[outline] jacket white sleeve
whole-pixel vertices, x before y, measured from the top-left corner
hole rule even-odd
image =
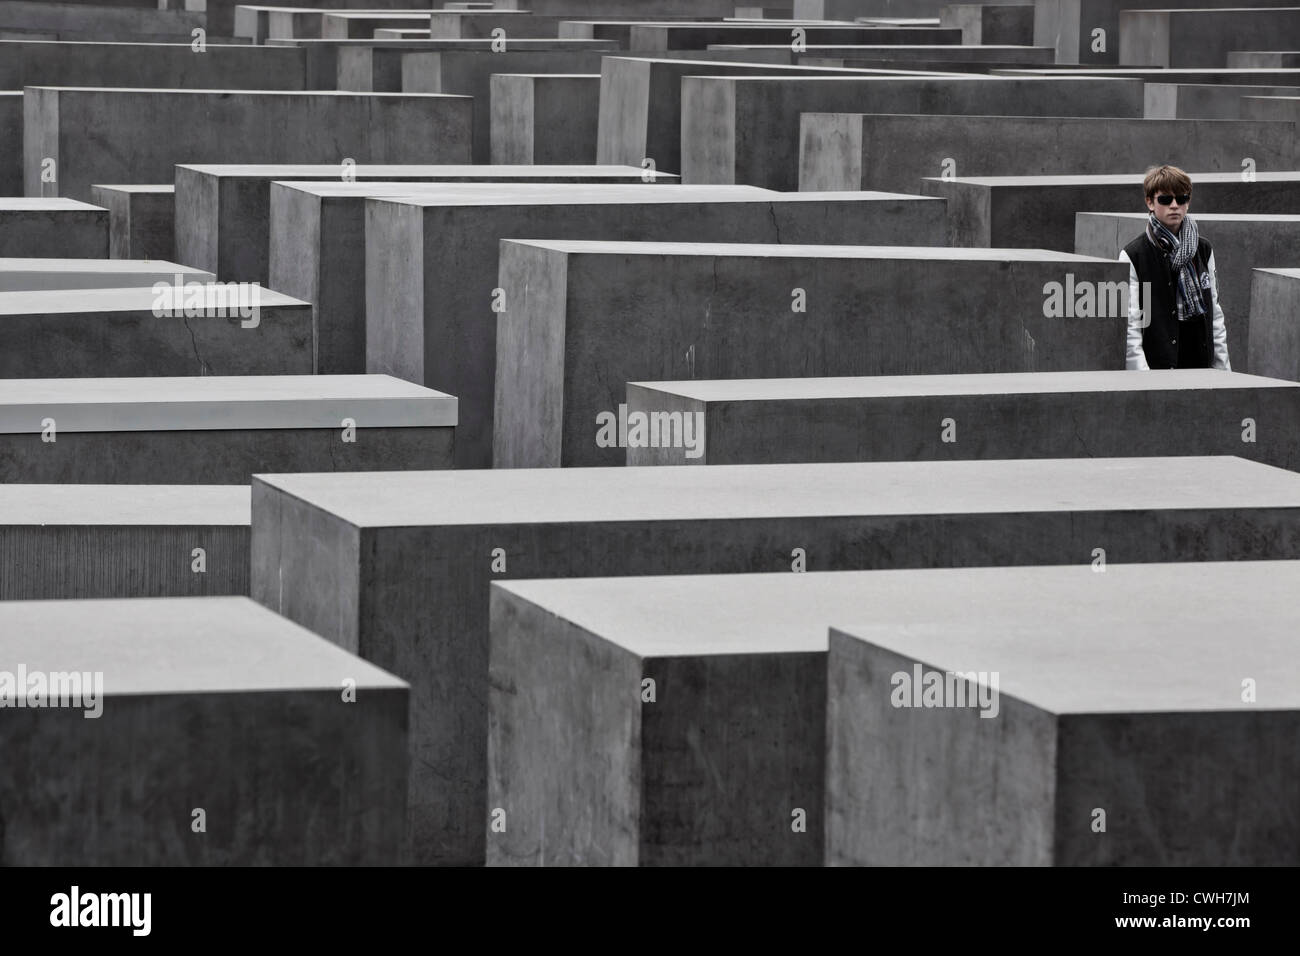
[[[1212,367],[1218,369],[1231,370],[1228,351],[1225,316],[1218,299],[1217,280],[1214,255],[1212,251],[1207,262],[1211,282],[1212,318],[1212,336],[1213,350]]]
[[[1118,259],[1129,264],[1129,283],[1126,358],[1126,370],[1150,370],[1146,359],[1143,344],[1144,319],[1139,296],[1139,284],[1135,266],[1122,249]]]

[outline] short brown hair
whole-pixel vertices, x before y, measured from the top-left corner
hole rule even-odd
[[[1164,164],[1147,170],[1144,180],[1145,197],[1149,199],[1160,193],[1175,195],[1190,194],[1192,190],[1192,182],[1187,173],[1175,166]]]

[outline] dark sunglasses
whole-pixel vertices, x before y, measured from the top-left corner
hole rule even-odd
[[[1170,205],[1176,199],[1179,205],[1185,206],[1190,202],[1191,194],[1181,194],[1174,196],[1162,194],[1155,197],[1156,201],[1160,204],[1166,206]]]

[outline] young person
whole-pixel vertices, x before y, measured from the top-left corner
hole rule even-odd
[[[1148,170],[1144,180],[1145,201],[1149,214],[1145,231],[1125,247],[1118,258],[1130,264],[1130,287],[1126,363],[1127,369],[1212,368],[1230,370],[1224,314],[1219,304],[1213,250],[1188,213],[1192,190],[1191,178],[1179,167],[1164,165]],[[1143,288],[1150,290],[1150,305],[1142,301]]]

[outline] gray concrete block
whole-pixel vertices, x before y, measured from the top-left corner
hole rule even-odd
[[[491,78],[491,163],[496,164],[583,164],[596,162],[600,90],[600,74],[494,74]]]
[[[1110,561],[1291,559],[1300,553],[1300,479],[1288,472],[1238,460],[1152,459],[1134,461],[968,462],[719,467],[696,469],[573,469],[257,477],[253,487],[252,595],[257,601],[412,683],[412,861],[475,864],[484,861],[489,827],[486,783],[489,583],[522,578],[766,572],[771,583],[791,579],[792,548],[804,548],[809,570],[1078,562],[1086,576],[1094,547],[1105,547]]]
[[[156,9],[28,0],[4,0],[0,5],[0,29],[13,28],[54,37],[62,41],[126,42],[164,40],[175,42],[183,39],[188,43],[193,29],[208,27],[207,18],[202,12],[180,11]],[[214,39],[224,34],[212,30]]]
[[[428,51],[399,51],[401,90],[408,93],[447,93],[474,96],[474,163],[491,162],[492,75],[509,73],[566,74],[600,73],[602,52],[598,50],[519,50],[508,47],[503,52],[454,50]],[[575,110],[587,109],[584,102],[595,95],[586,93],[574,102]],[[582,162],[594,162],[594,153]],[[593,125],[596,112],[592,106],[591,113]],[[557,137],[563,135],[559,129],[555,131]]]
[[[345,10],[341,11],[324,11],[319,14],[319,37],[323,39],[369,39],[375,37],[375,30],[392,27],[405,27],[428,28],[432,18],[437,19],[438,13],[428,11],[400,10],[383,11],[378,10]]]
[[[1252,98],[1295,95],[1300,92],[1300,87],[1294,86],[1279,87],[1275,86],[1190,84],[1146,82],[1144,93],[1144,113],[1147,119],[1231,120],[1244,119],[1260,120],[1268,117],[1251,116],[1246,109]]]
[[[1267,121],[1296,123],[1300,122],[1300,95],[1288,96],[1246,96],[1241,99],[1242,116],[1247,119]]]
[[[23,195],[22,154],[23,98],[22,91],[0,91],[0,197]]]
[[[266,20],[259,23],[262,36],[266,36],[272,15],[283,15],[293,13],[296,7],[309,8],[314,11],[344,9],[391,9],[408,10],[412,8],[412,0],[353,0],[277,0],[273,6],[253,7],[259,11],[265,11]],[[203,0],[206,10],[209,32],[214,35],[229,36],[241,36],[252,39],[247,25],[251,22],[247,13],[243,19],[238,19],[238,11],[242,0]],[[309,28],[312,23],[319,32],[320,15],[317,11],[314,15],[298,21]],[[242,30],[236,31],[236,23],[244,24]],[[183,0],[166,0],[173,5]]]
[[[1300,78],[1300,70],[1284,68],[1266,69],[1238,69],[1226,68],[1221,65],[1169,68],[1132,66],[1118,67],[1028,67],[1020,66],[999,70],[998,74],[1010,77],[1070,78],[1100,78],[1139,79],[1145,82],[1162,82],[1245,86],[1265,84],[1295,84]]]
[[[1292,381],[1300,381],[1300,269],[1256,268],[1253,274],[1249,327],[1250,365],[1259,374],[1265,374]]]
[[[1208,9],[1121,9],[1119,17],[1119,63],[1123,65],[1170,67],[1224,67],[1229,50],[1258,48],[1269,44],[1287,47],[1300,44],[1300,8],[1290,6],[1256,5],[1252,3],[1251,8],[1235,7]]]
[[[872,112],[1051,116],[1060,115],[1141,117],[1142,84],[1132,80],[1004,79],[965,75],[939,78],[850,78],[684,77],[682,81],[682,174],[684,183],[743,183],[781,190],[797,189],[799,164],[799,114],[806,112],[861,112],[865,100],[870,100]]]
[[[0,801],[6,810],[3,864],[20,866],[311,865],[381,865],[400,861],[405,789],[408,685],[242,597],[94,601],[20,601],[0,603],[0,666],[10,674],[27,673],[21,708],[8,711],[0,727]],[[33,705],[32,677],[74,672],[95,687],[96,718],[79,690],[58,709]],[[191,829],[197,807],[204,811],[206,831],[197,838]],[[341,704],[344,681],[355,681],[355,701]],[[49,810],[55,793],[60,812]]]
[[[437,197],[422,194],[410,199],[370,199],[366,204],[366,371],[385,373],[447,391],[460,398],[461,424],[457,438],[457,467],[489,467],[492,463],[494,394],[498,365],[499,310],[523,308],[524,292],[501,284],[498,267],[500,240],[515,236],[624,240],[655,239],[685,242],[892,243],[938,246],[941,235],[941,209],[919,205],[916,198],[876,193],[828,194],[779,194],[747,187],[625,186],[511,187],[454,187]],[[401,257],[390,255],[391,248],[411,250]],[[785,309],[791,304],[788,287],[782,294]]]
[[[1054,61],[1054,48],[1047,47],[989,44],[973,47],[956,44],[928,43],[929,44],[835,46],[809,45],[800,57],[800,61],[811,58],[827,58],[849,60],[885,59],[904,61],[912,60],[935,61],[950,60],[965,63],[998,62],[1016,62],[1022,65],[1051,65]],[[907,68],[901,62],[897,68]]]
[[[1062,64],[1102,65],[1120,63],[1120,12],[1124,10],[1155,9],[1168,8],[1170,0],[1035,0],[1034,45],[1055,47],[1057,51],[1056,62]],[[1179,8],[1286,7],[1294,6],[1295,0],[1178,0]],[[1213,63],[1197,65],[1222,66],[1224,62],[1221,58]]]
[[[934,178],[922,179],[921,193],[948,199],[949,239],[954,246],[1027,247],[1061,249],[1074,248],[1075,213],[1144,210],[1143,172],[1124,175],[1072,175]],[[1190,173],[1194,184],[1191,214],[1210,213],[1257,214],[1300,214],[1300,172],[1257,172],[1251,181],[1244,180],[1241,173]]]
[[[78,198],[88,198],[92,182],[169,182],[175,163],[218,163],[237,158],[244,162],[287,163],[351,158],[355,163],[467,162],[470,156],[472,103],[467,97],[323,92],[134,90],[28,87],[24,99],[24,182],[27,195],[55,194]],[[49,157],[57,162],[58,183],[41,183],[41,160]],[[202,116],[203,122],[176,122],[183,116]]]
[[[1227,52],[1227,64],[1228,68],[1261,69],[1295,68],[1300,66],[1300,51],[1234,51]]]
[[[270,244],[270,186],[274,180],[333,181],[350,192],[356,182],[376,181],[401,182],[642,182],[644,171],[640,168],[581,166],[548,167],[524,166],[427,165],[326,164],[312,165],[289,164],[253,165],[204,164],[176,166],[176,256],[183,261],[208,268],[224,279],[240,281],[266,281],[269,275]],[[361,371],[355,368],[338,368],[333,371]],[[313,297],[299,292],[300,296],[316,303]]]
[[[114,259],[152,259],[171,260],[175,255],[174,227],[175,211],[174,185],[95,185],[91,187],[91,201],[110,211],[109,256]]]
[[[962,29],[962,45],[1001,44],[1028,46],[1033,44],[1034,10],[1032,0],[1004,0],[998,3],[959,3],[944,5],[938,13],[941,27]]]
[[[671,578],[591,580],[521,582],[492,585],[487,807],[504,811],[507,829],[488,834],[487,865],[713,865],[821,865],[825,761],[826,661],[824,641],[786,634],[761,641],[687,625],[689,636],[654,626],[667,605],[640,601],[640,593],[676,594]],[[604,588],[629,597],[622,616],[610,616]]]
[[[484,97],[491,72],[597,72],[601,54],[618,50],[615,43],[602,41],[544,39],[510,41],[505,50],[493,51],[490,40],[373,41],[369,43],[340,44],[337,48],[338,88],[368,92],[444,92]]]
[[[468,10],[464,11],[434,10],[422,26],[429,31],[428,36],[433,39],[491,39],[497,30],[503,31],[507,44],[511,38],[556,38],[562,36],[558,28],[564,16],[540,14],[532,10],[494,10],[487,11]]]
[[[639,165],[647,158],[653,159],[657,168],[676,172],[681,170],[682,142],[682,78],[688,76],[857,76],[862,74],[835,67],[790,66],[750,62],[713,62],[702,60],[604,56],[602,60],[597,162]]]
[[[609,166],[487,166],[483,167],[425,167],[436,174],[416,181],[336,182],[263,182],[269,187],[270,254],[257,269],[269,268],[270,286],[312,303],[316,341],[317,372],[352,373],[366,372],[366,198],[416,196],[431,192],[445,194],[446,190],[434,188],[437,182],[496,182],[499,169],[501,182],[541,183],[640,183],[643,170]],[[253,244],[250,240],[241,253],[238,242],[233,248],[242,257]],[[242,226],[222,234],[243,234]],[[533,193],[550,194],[549,190],[532,189]],[[258,221],[252,216],[234,222]]]
[[[242,317],[229,290],[204,286],[201,294],[187,291],[172,299],[178,315],[169,314],[172,304],[150,287],[9,292],[0,294],[0,378],[94,378],[98,377],[305,374],[313,372],[311,312],[309,304],[268,290],[259,290],[257,316]],[[187,303],[203,315],[183,316]]]
[[[1300,853],[1300,826],[1291,810],[1300,796],[1300,771],[1293,742],[1300,727],[1294,589],[1296,562],[1109,565],[1103,575],[1079,568],[975,569],[816,576],[827,583],[782,580],[830,603],[838,593],[857,606],[838,608],[829,637],[826,803],[826,852],[829,865],[1267,866],[1292,864]],[[1250,594],[1246,602],[1213,600],[1223,594]],[[738,579],[721,582],[730,591],[739,599]],[[938,692],[923,696],[917,680]]]
[[[248,487],[231,485],[149,485],[23,484],[0,484],[0,557],[7,571],[0,581],[0,601],[248,595],[250,506]]]
[[[791,53],[795,27],[802,28],[804,41],[811,45],[856,45],[861,44],[960,43],[960,30],[938,30],[937,23],[932,26],[907,23],[880,25],[843,22],[836,24],[805,20],[777,23],[734,23],[643,22],[586,20],[562,22],[559,26],[559,37],[613,40],[621,49],[642,55],[710,51],[713,47],[760,46],[784,45]]]
[[[179,274],[182,282],[210,282],[215,278],[210,273],[166,261],[125,260],[121,259],[69,259],[43,257],[39,258],[0,258],[0,292],[54,290],[151,287],[157,282],[173,283]]]
[[[865,190],[916,191],[923,176],[941,176],[946,172],[958,176],[1128,173],[1143,171],[1160,160],[1212,172],[1241,171],[1243,156],[1251,156],[1263,169],[1281,169],[1293,164],[1300,151],[1300,139],[1295,124],[1235,121],[1209,122],[1079,117],[1030,117],[803,113],[800,127],[799,190]],[[1044,136],[1044,124],[1051,124],[1051,136]]]
[[[246,484],[254,473],[450,468],[456,413],[456,398],[383,376],[266,375],[222,377],[25,379],[0,383],[0,443],[7,452],[0,467],[0,480],[42,483],[103,483]]]
[[[0,256],[103,258],[108,256],[110,217],[108,210],[71,199],[0,197]]]
[[[544,467],[623,464],[626,454],[606,425],[624,400],[625,383],[659,379],[890,375],[1122,369],[1127,310],[1116,305],[1085,321],[1048,318],[1047,283],[1127,283],[1128,268],[1118,262],[1038,250],[969,250],[929,248],[552,241],[503,241],[499,281],[507,303],[498,320],[494,458],[496,467]]]
[[[938,17],[946,0],[793,0],[794,17],[800,19],[851,19],[870,16],[893,16]]]
[[[628,383],[626,416],[694,416],[703,439],[695,451],[667,445],[627,448],[628,465],[751,464],[845,461],[939,460],[1206,455],[1236,455],[1300,472],[1300,389],[1290,382],[1204,368],[1145,372],[1116,371],[682,381]]]
[[[21,89],[26,86],[72,86],[219,89],[304,90],[306,80],[306,56],[304,50],[284,47],[258,49],[245,45],[224,45],[206,42],[202,55],[195,53],[188,33],[182,43],[143,43],[0,41],[0,89]]]
[[[1230,360],[1235,371],[1253,371],[1248,364],[1251,350],[1248,342],[1252,268],[1266,266],[1300,266],[1300,215],[1288,215],[1207,213],[1194,215],[1202,236],[1213,244],[1219,297],[1226,319]],[[1145,230],[1148,214],[1142,213],[1079,213],[1076,218],[1075,253],[1116,258],[1122,249]]]

